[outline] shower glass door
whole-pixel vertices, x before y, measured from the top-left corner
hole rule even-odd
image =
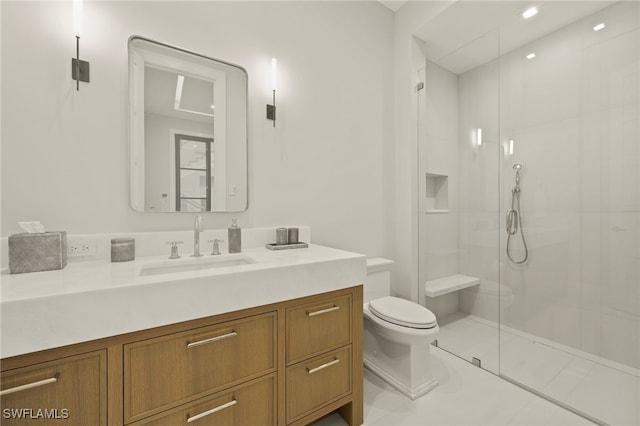
[[[639,108],[640,88],[639,2],[618,2],[604,7],[589,3],[596,10],[516,49],[507,49],[508,41],[514,38],[513,28],[501,28],[500,84],[501,212],[522,218],[516,232],[500,231],[500,290],[503,295],[500,305],[500,374],[600,422],[619,425],[640,425],[639,407],[640,329],[640,230],[639,226],[640,158]],[[515,169],[521,166],[518,191]],[[553,12],[541,8],[540,14]]]
[[[430,56],[428,45],[420,45],[426,52],[424,64],[417,72],[418,81],[424,85],[417,91],[419,196],[418,201],[419,257],[419,300],[436,315],[440,329],[437,339],[438,347],[499,375],[499,240],[498,233],[503,221],[499,217],[498,175],[500,163],[498,84],[499,80],[499,34],[497,30],[481,33],[462,47],[442,56]],[[436,20],[455,21],[458,14],[470,12],[465,8],[477,6],[461,3],[449,8]],[[445,35],[455,40],[458,36],[453,32]],[[427,32],[421,35],[429,40],[431,35]],[[445,26],[434,23],[433,28]]]
[[[640,224],[640,2],[547,1],[539,3],[539,14],[527,21],[521,16],[523,2],[457,1],[428,20],[416,36],[417,116],[417,193],[419,301],[436,314],[440,328],[437,346],[601,424],[640,425]],[[543,424],[555,413],[541,413]],[[484,16],[482,23],[469,17]]]

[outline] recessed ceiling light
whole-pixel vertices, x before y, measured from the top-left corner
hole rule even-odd
[[[538,9],[535,7],[531,7],[523,12],[522,14],[523,18],[528,19],[534,16],[538,13]]]
[[[526,56],[527,59],[532,59],[536,57],[536,54],[535,53],[531,53]]]
[[[593,27],[594,32],[595,31],[598,31],[603,29],[605,28],[605,24],[603,23],[601,23]]]

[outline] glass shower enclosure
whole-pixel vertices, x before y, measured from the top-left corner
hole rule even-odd
[[[418,162],[419,300],[436,314],[441,328],[437,346],[601,424],[640,425],[640,70],[640,3],[622,2],[547,2],[540,7],[539,15],[548,14],[544,25],[509,18],[447,54],[431,55],[428,30],[415,36],[425,60],[417,75]],[[515,2],[457,2],[432,19],[431,28],[460,14],[470,14],[478,7],[494,8],[507,16],[523,4]]]

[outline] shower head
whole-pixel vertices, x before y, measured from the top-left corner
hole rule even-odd
[[[519,192],[520,190],[519,186],[520,180],[520,171],[522,168],[522,164],[518,163],[517,163],[513,165],[513,169],[515,172],[515,183],[516,185],[514,189],[514,193]]]

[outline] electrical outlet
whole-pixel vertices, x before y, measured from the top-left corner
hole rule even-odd
[[[68,241],[68,248],[67,253],[68,257],[81,257],[96,256],[96,241],[88,239],[76,239]]]

